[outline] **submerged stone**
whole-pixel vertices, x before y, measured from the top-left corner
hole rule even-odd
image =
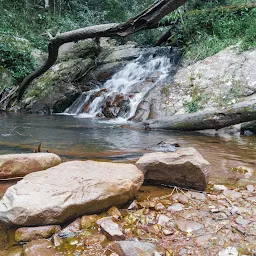
[[[249,192],[254,192],[255,189],[253,185],[247,185],[246,187]]]
[[[119,211],[117,207],[114,206],[110,208],[107,213],[111,216],[116,219],[120,219],[122,216],[121,212]]]
[[[242,217],[243,216],[238,216],[235,221],[237,221],[235,222],[245,228],[250,222],[250,220],[247,220]]]
[[[198,200],[201,201],[205,201],[206,200],[206,196],[202,193],[191,191],[186,194],[189,195],[190,195],[192,199]]]
[[[184,209],[184,205],[179,203],[174,203],[174,204],[168,207],[168,211],[175,212],[182,211]]]
[[[81,225],[81,218],[78,218],[75,220],[67,226],[61,231],[62,233],[69,232],[76,233],[80,231]]]
[[[229,199],[234,200],[238,199],[242,197],[242,194],[239,192],[232,190],[224,190],[223,192],[224,196],[225,196]]]
[[[188,204],[189,203],[189,199],[185,194],[181,194],[178,198],[178,201],[182,204]]]
[[[214,190],[221,191],[225,190],[228,188],[226,186],[222,185],[215,184],[213,187]]]
[[[106,236],[101,234],[96,234],[98,235],[89,236],[86,238],[84,244],[85,242],[85,245],[103,244],[103,243],[107,242],[107,238]]]

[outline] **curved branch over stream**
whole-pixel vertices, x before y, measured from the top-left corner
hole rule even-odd
[[[121,24],[117,23],[99,25],[83,28],[68,32],[63,33],[58,35],[51,40],[48,46],[48,58],[46,62],[39,68],[31,74],[25,78],[17,89],[17,98],[21,99],[30,82],[44,73],[56,62],[58,55],[58,51],[60,46],[66,43],[71,42],[75,42],[86,39],[90,38],[105,37],[117,36],[124,37],[142,30],[152,28],[166,15],[185,3],[186,0],[158,0],[151,6],[145,10],[135,17]]]
[[[167,118],[159,119],[149,120],[141,124],[141,128],[148,130],[155,129],[176,130],[191,131],[209,129],[220,129],[228,126],[250,121],[256,120],[256,99],[249,101],[241,102],[227,108],[223,109],[217,109],[199,112],[191,114],[177,115],[172,116]]]

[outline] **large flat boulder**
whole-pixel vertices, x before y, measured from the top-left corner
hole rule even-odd
[[[187,148],[183,148],[179,149],[175,152],[170,152],[166,153],[162,152],[149,153],[144,155],[137,161],[136,166],[144,173],[145,177],[145,181],[155,184],[161,184],[173,186],[177,186],[186,188],[190,188],[198,190],[204,190],[206,187],[210,172],[210,163],[203,158],[202,155],[194,148],[191,147]]]
[[[16,184],[8,189],[3,197],[0,201],[0,220],[10,224],[22,226],[32,226],[52,224],[59,224],[85,214],[89,214],[99,212],[108,208],[114,205],[122,205],[134,197],[142,184],[144,177],[142,173],[135,165],[128,164],[88,161],[70,161],[43,171],[29,174]]]
[[[32,172],[34,172],[41,171],[46,169],[57,165],[61,163],[61,161],[60,157],[54,154],[50,153],[31,153],[27,154],[12,154],[0,155],[0,179],[15,177],[22,177]]]

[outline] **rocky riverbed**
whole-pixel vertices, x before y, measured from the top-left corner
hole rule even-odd
[[[137,161],[136,165],[90,161],[73,161],[60,164],[54,162],[49,164],[55,167],[42,170],[48,167],[42,163],[47,161],[47,154],[41,154],[11,155],[0,156],[1,170],[5,171],[4,178],[9,173],[13,174],[12,170],[15,166],[17,174],[31,163],[41,166],[41,170],[29,174],[16,184],[8,189],[0,202],[0,256],[21,256],[102,255],[121,256],[150,255],[154,256],[187,255],[256,255],[256,187],[253,183],[241,186],[234,187],[208,182],[210,171],[210,164],[193,148],[179,148],[172,152],[157,152],[146,154]],[[163,184],[174,187],[162,189],[160,194],[152,192],[154,187],[148,186],[141,186],[143,180],[156,184]],[[204,190],[204,192],[178,188],[175,184],[184,187]],[[49,159],[55,158],[59,161],[58,156],[49,153]],[[246,171],[241,167],[241,171]]]
[[[72,224],[62,226],[62,230],[55,228],[56,234],[52,234],[53,228],[49,229],[48,233],[39,228],[30,229],[21,227],[15,234],[15,239],[21,243],[14,242],[13,234],[9,236],[9,249],[1,251],[0,255],[24,255],[28,256],[37,255],[43,256],[60,255],[132,255],[217,255],[221,256],[232,255],[254,255],[256,251],[256,193],[255,186],[251,185],[244,187],[229,189],[222,185],[208,184],[207,192],[201,193],[193,191],[182,190],[176,187],[169,194],[157,197],[151,196],[145,198],[146,193],[140,192],[139,196],[133,202],[122,208],[112,207],[107,211],[97,215],[87,215],[77,219]],[[8,238],[2,233],[1,243]]]

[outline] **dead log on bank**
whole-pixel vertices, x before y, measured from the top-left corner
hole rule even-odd
[[[190,131],[210,129],[215,129],[217,130],[228,126],[250,121],[256,120],[256,99],[239,103],[233,105],[227,108],[223,109],[218,109],[199,112],[191,114],[177,115],[172,116],[167,118],[160,119],[148,120],[140,125],[147,130],[156,129],[175,130]]]

